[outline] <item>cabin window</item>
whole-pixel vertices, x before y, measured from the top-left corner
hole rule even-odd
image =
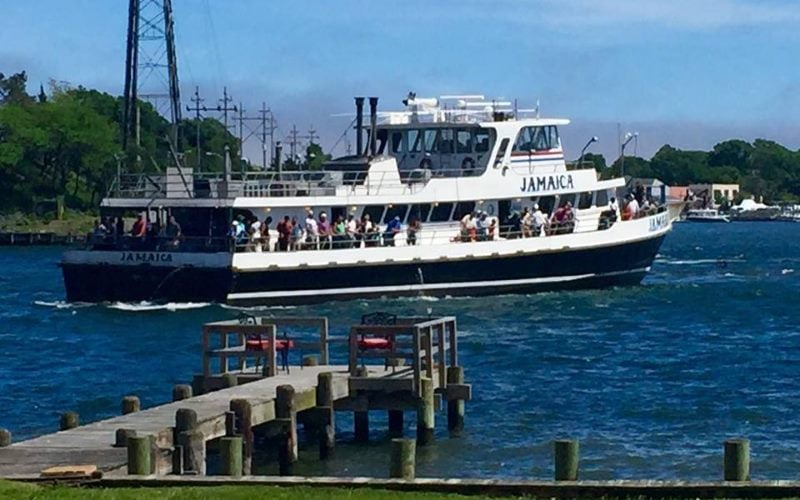
[[[388,140],[388,130],[384,129],[378,130],[376,135],[377,141],[376,149],[379,154],[383,154],[386,148]]]
[[[472,152],[472,133],[468,130],[458,130],[456,133],[456,152],[460,154],[467,154]]]
[[[557,127],[553,126],[548,126],[544,127],[525,127],[521,129],[513,148],[514,151],[528,152],[533,151],[544,151],[557,148],[560,146]]]
[[[439,132],[439,138],[438,142],[437,151],[441,154],[454,154],[454,134],[453,130],[449,129],[441,129]]]
[[[577,208],[580,209],[587,209],[592,207],[593,192],[584,192],[580,194],[578,203]]]
[[[475,153],[485,153],[489,151],[490,147],[490,134],[488,130],[481,129],[475,132]]]
[[[412,129],[408,131],[408,139],[409,151],[412,153],[418,153],[422,151],[422,144],[420,130]]]
[[[536,129],[533,127],[525,127],[520,130],[517,138],[514,144],[513,151],[518,151],[529,152],[534,149],[533,144],[533,131]]]
[[[600,190],[596,192],[596,198],[595,205],[599,207],[604,207],[608,205],[609,201],[608,196],[608,192],[605,190]]]
[[[430,217],[430,222],[440,222],[449,221],[451,213],[453,209],[453,203],[440,203],[438,204],[434,204]]]
[[[423,131],[424,141],[424,152],[436,152],[436,145],[438,137],[438,131],[435,129],[426,129]]]
[[[427,221],[431,206],[430,204],[418,204],[416,205],[412,205],[408,216],[408,220],[415,218],[422,222]]]
[[[540,209],[544,213],[542,214],[548,215],[552,213],[555,205],[556,200],[555,196],[544,196],[539,198],[538,202]]]
[[[499,168],[502,164],[504,160],[509,143],[510,142],[508,138],[506,138],[501,141],[498,151],[496,159],[495,158],[494,168]]]
[[[408,210],[408,205],[389,205],[386,210],[383,222],[386,223],[398,216],[401,221],[404,221]]]
[[[403,138],[403,134],[399,131],[394,131],[391,136],[391,152],[396,154],[402,151]]]
[[[468,201],[466,202],[459,202],[456,206],[453,216],[453,220],[459,220],[467,214],[475,211],[475,201]]]
[[[370,206],[365,206],[362,213],[362,217],[365,215],[369,215],[371,222],[377,223],[382,220],[383,215],[385,207],[381,205],[368,205]]]
[[[561,147],[557,126],[547,126],[546,129],[548,137],[548,143],[549,149],[556,149]]]

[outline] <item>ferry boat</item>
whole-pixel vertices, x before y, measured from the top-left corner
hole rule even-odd
[[[446,296],[521,293],[640,284],[681,208],[661,206],[624,221],[612,200],[625,186],[624,178],[601,180],[592,165],[566,163],[559,131],[569,120],[544,118],[532,110],[516,110],[509,102],[489,101],[480,96],[449,96],[421,99],[410,93],[401,111],[377,113],[377,98],[370,98],[370,122],[364,120],[364,98],[356,98],[356,154],[328,161],[321,170],[232,173],[228,160],[222,174],[203,174],[188,168],[168,168],[164,174],[121,174],[100,208],[102,224],[86,249],[65,251],[61,264],[68,301],[218,302],[239,305],[283,305],[380,296]],[[350,219],[365,222],[353,232],[315,235],[330,222]],[[295,220],[291,234],[277,243],[276,223]],[[250,226],[255,234],[248,238],[240,233]],[[266,240],[263,222],[268,222],[270,240]],[[140,216],[131,234],[130,219]]]
[[[716,223],[726,223],[730,222],[730,218],[726,215],[722,214],[715,208],[706,208],[702,209],[692,209],[687,211],[685,220],[693,222]]]

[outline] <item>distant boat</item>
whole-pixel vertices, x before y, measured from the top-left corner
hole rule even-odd
[[[712,222],[716,223],[723,222],[730,222],[730,219],[726,215],[722,214],[721,215],[717,209],[692,209],[687,212],[686,217],[686,221],[697,222]]]

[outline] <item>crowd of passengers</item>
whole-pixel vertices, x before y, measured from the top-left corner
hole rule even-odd
[[[95,221],[93,230],[90,236],[93,244],[100,245],[119,239],[127,240],[133,246],[146,242],[156,242],[159,250],[173,250],[179,247],[184,239],[181,227],[174,216],[169,216],[166,224],[162,226],[155,222],[147,220],[143,214],[139,214],[133,224],[130,230],[126,231],[124,217],[104,217]]]

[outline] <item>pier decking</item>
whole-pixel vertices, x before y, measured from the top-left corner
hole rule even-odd
[[[236,435],[243,440],[244,472],[249,474],[255,431],[280,436],[281,470],[289,473],[297,455],[297,420],[313,435],[319,433],[321,458],[334,446],[333,411],[355,411],[356,439],[366,439],[369,410],[389,410],[390,424],[402,428],[403,410],[417,411],[418,440],[423,445],[432,437],[434,408],[440,397],[452,402],[451,429],[463,425],[463,400],[470,398],[470,386],[463,383],[463,373],[457,365],[455,318],[396,318],[389,324],[368,324],[353,326],[347,338],[329,339],[326,319],[253,318],[249,321],[215,322],[204,327],[204,371],[192,381],[196,391],[206,393],[188,397],[189,386],[177,387],[172,396],[178,401],[138,411],[138,399],[122,409],[131,413],[49,434],[0,448],[0,477],[37,474],[53,466],[93,465],[105,474],[124,475],[131,471],[132,441],[147,436],[150,441],[145,473],[205,474],[206,442]],[[316,352],[319,358],[303,357],[303,362],[282,370],[275,361],[282,345],[276,339],[278,329],[299,325],[319,327],[319,338],[312,341],[284,338],[295,350],[304,345],[303,353]],[[316,364],[320,359],[327,361],[329,342],[348,347],[347,364]],[[258,338],[259,348],[251,350],[247,340]],[[366,365],[367,360],[381,359],[382,365]],[[213,346],[213,336],[220,336],[221,342]],[[216,371],[212,365],[215,359],[220,361]],[[369,343],[368,338],[382,340]],[[448,367],[452,380],[448,384]]]

